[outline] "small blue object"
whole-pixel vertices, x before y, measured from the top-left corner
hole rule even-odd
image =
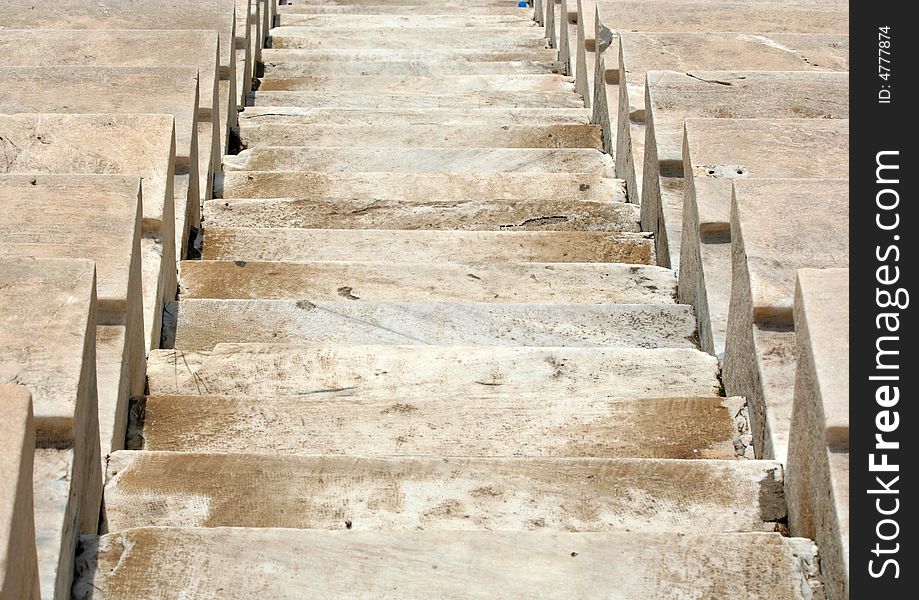
[[[517,7],[522,8],[528,7],[529,5],[527,1],[525,0],[521,0],[517,3]]]

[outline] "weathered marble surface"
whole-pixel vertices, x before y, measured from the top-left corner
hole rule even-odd
[[[141,244],[142,198],[140,178],[128,175],[36,174],[32,175],[0,175],[0,257],[86,258],[95,261],[97,281],[96,353],[101,452],[103,456],[112,450],[120,448],[123,441],[128,398],[134,394],[142,393],[145,385],[145,356]],[[99,328],[116,327],[121,330],[120,339],[114,341]]]
[[[746,71],[694,71],[687,73],[672,71],[648,71],[646,92],[645,137],[643,141],[630,138],[636,179],[642,178],[641,195],[642,229],[654,232],[659,263],[678,270],[682,224],[683,192],[683,121],[687,118],[848,118],[849,73],[825,72],[778,72]],[[644,163],[643,173],[639,167],[641,159]]]
[[[849,363],[848,359],[849,269],[798,270],[798,282],[795,299],[795,326],[797,341],[797,368],[795,376],[795,394],[788,462],[791,475],[786,485],[786,495],[789,501],[789,526],[793,535],[805,535],[816,540],[821,549],[821,561],[829,598],[848,598],[849,560]]]
[[[25,386],[0,384],[0,409],[4,417],[0,420],[0,597],[13,599],[36,600],[40,597],[37,557],[36,551],[32,477],[35,446],[35,427],[32,414],[31,395]]]
[[[145,342],[148,348],[158,347],[163,303],[174,299],[176,290],[175,250],[178,242],[175,235],[174,196],[175,150],[173,117],[168,115],[83,115],[21,114],[9,116],[0,115],[0,150],[7,158],[0,166],[1,173],[29,173],[60,174],[68,173],[136,175],[142,178],[143,194],[142,283]]]
[[[783,178],[838,179],[848,173],[848,119],[685,119],[684,166],[685,187],[679,282],[680,302],[693,305],[699,325],[702,348],[719,356],[724,352],[728,312],[731,294],[730,217],[733,180],[752,178]]]
[[[187,593],[199,599],[271,597],[279,600],[327,597],[345,590],[353,597],[380,596],[395,588],[405,598],[492,598],[497,594],[526,597],[536,588],[546,598],[587,597],[599,590],[617,590],[627,598],[670,597],[678,589],[687,597],[767,596],[776,600],[816,597],[823,592],[817,576],[816,546],[810,541],[771,533],[690,535],[635,533],[453,532],[341,532],[231,528],[198,529],[168,528],[140,528],[101,537],[97,542],[88,538],[75,591],[101,590],[109,600],[136,598],[144,593],[168,600]],[[263,569],[238,569],[238,559],[243,553],[262,557]],[[713,559],[720,567],[714,572],[711,567]]]
[[[387,344],[518,346],[623,347],[697,347],[695,318],[690,307],[683,305],[554,305],[474,303],[357,302],[346,300],[331,302],[311,302],[288,300],[187,300],[167,306],[167,312],[178,323],[169,343],[178,348],[190,350],[209,350],[221,342],[250,342],[332,343],[344,345]]]

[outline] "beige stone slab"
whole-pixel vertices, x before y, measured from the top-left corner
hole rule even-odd
[[[492,393],[511,397],[533,390],[551,396],[576,397],[580,392],[620,397],[655,397],[710,396],[719,389],[716,359],[698,350],[682,348],[579,348],[397,345],[393,346],[302,346],[279,349],[269,345],[227,345],[210,352],[194,353],[162,350],[152,352],[148,372],[150,394],[198,394],[300,396],[305,394],[386,399],[422,394],[446,395]]]
[[[339,49],[329,48],[320,50],[298,49],[283,49],[265,48],[262,53],[263,61],[292,63],[299,62],[380,62],[403,61],[454,61],[466,63],[490,62],[497,62],[537,60],[558,61],[558,52],[552,49],[522,48],[490,48],[490,49],[468,48],[437,48],[423,49],[419,48],[401,49],[372,48],[364,49]]]
[[[331,593],[348,597],[382,597],[394,589],[403,598],[493,598],[497,595],[512,597],[574,598],[595,595],[598,590],[618,590],[622,598],[728,598],[745,594],[778,600],[819,597],[823,590],[817,575],[816,546],[810,541],[771,533],[690,535],[634,533],[463,532],[340,532],[231,528],[197,529],[141,528],[99,538],[98,546],[88,539],[75,592],[94,588],[110,599],[133,598],[144,592],[166,600],[189,594],[201,599],[269,597],[279,600],[328,597]],[[257,570],[235,568],[242,553],[261,557],[265,567]]]
[[[277,62],[265,63],[265,73],[267,77],[301,77],[334,75],[349,76],[396,76],[435,77],[463,75],[473,72],[483,75],[562,74],[562,66],[558,61],[544,60],[522,60],[498,62],[477,62],[473,66],[464,61],[440,60],[418,60],[359,62],[332,61],[328,62],[283,62],[283,56],[277,56]]]
[[[200,79],[199,116],[205,117],[217,109],[225,121],[228,106],[218,106],[217,85],[219,71],[218,36],[214,30],[145,30],[132,28],[123,30],[63,29],[0,29],[0,51],[4,66],[59,66],[154,67],[183,65],[197,67]]]
[[[0,409],[4,415],[0,423],[0,443],[2,447],[0,454],[0,597],[27,600],[37,600],[40,596],[36,548],[32,482],[35,441],[35,427],[32,414],[31,397],[28,389],[22,386],[2,384],[0,388]]]
[[[681,202],[673,216],[678,219],[673,224],[662,218],[664,210],[661,199],[662,186],[678,188],[682,198],[682,154],[683,120],[687,118],[848,118],[849,73],[819,72],[718,71],[695,71],[688,73],[669,71],[649,71],[647,83],[644,152],[636,139],[630,137],[634,176],[642,179],[641,198],[643,230],[655,232],[658,254],[663,266],[675,266],[679,263],[678,238],[669,234],[682,231]],[[638,168],[643,160],[644,168]]]
[[[335,15],[302,13],[298,14],[286,13],[280,16],[280,27],[296,26],[301,27],[342,28],[387,27],[403,29],[440,27],[455,28],[484,28],[506,27],[537,28],[537,24],[527,15],[520,10],[516,13],[494,14],[490,11],[485,14],[381,14],[367,13],[363,14],[353,13]]]
[[[719,70],[795,71],[848,71],[848,46],[847,25],[843,22],[840,34],[702,34],[666,33],[642,34],[624,33],[619,36],[620,45],[618,90],[619,94],[616,142],[617,176],[626,179],[630,192],[641,199],[641,189],[646,117],[646,76],[649,71],[666,69],[691,73],[694,69]],[[755,4],[738,11],[736,5],[725,5],[725,15],[731,15],[722,31],[738,31],[732,27],[737,19],[744,20],[744,12],[760,8]],[[768,6],[764,12],[777,14],[781,20],[796,18],[787,14],[790,7],[784,6],[777,10]],[[841,13],[834,8],[839,20],[843,21],[848,9]],[[705,19],[709,19],[709,11],[705,10]]]
[[[515,263],[492,264],[483,262],[465,264],[452,263],[330,262],[263,262],[194,260],[180,262],[180,294],[183,299],[301,299],[310,300],[484,302],[514,303],[661,304],[673,303],[676,295],[676,276],[671,270],[655,266],[612,263]]]
[[[39,576],[43,600],[54,600],[68,597],[73,579],[75,550],[80,533],[78,504],[76,493],[72,488],[74,472],[73,449],[36,448],[34,455],[33,487],[34,491],[35,531]]]
[[[63,502],[69,507],[62,511],[53,510],[50,522],[43,516],[44,504],[40,499],[44,477],[40,459],[35,460],[36,519],[41,585],[48,597],[67,590],[75,537],[79,533],[92,533],[97,530],[102,488],[95,362],[95,330],[96,316],[95,273],[92,261],[74,259],[0,259],[0,336],[0,382],[25,385],[32,394],[37,447],[54,452],[69,451],[73,461],[67,465],[71,478]],[[55,517],[64,512],[64,522]]]
[[[362,125],[266,125],[244,126],[240,128],[241,143],[247,148],[269,146],[396,147],[463,147],[526,148],[601,148],[601,129],[594,125],[478,125],[473,123],[454,126],[436,125],[382,125],[369,127]]]
[[[468,303],[356,302],[344,300],[331,302],[308,302],[300,300],[185,300],[168,306],[167,311],[176,322],[174,338],[163,346],[189,350],[209,350],[221,342],[318,343],[347,345],[382,344],[599,347],[659,347],[698,348],[695,319],[691,309],[684,305],[595,305]]]
[[[96,347],[101,451],[103,455],[117,448],[116,438],[123,437],[124,414],[130,395],[143,392],[145,379],[145,355],[141,247],[141,185],[138,177],[125,175],[0,175],[0,257],[86,258],[95,261],[97,277],[97,328]],[[99,334],[102,326],[117,326],[122,332],[119,341],[109,345]],[[101,367],[103,362],[111,365],[103,375]],[[113,417],[121,414],[120,424]]]
[[[203,0],[192,3],[182,0],[134,0],[128,3],[121,0],[99,0],[89,3],[79,0],[62,0],[52,5],[37,4],[29,0],[8,0],[0,9],[0,22],[10,28],[48,29],[157,30],[216,30],[219,36],[221,52],[221,65],[227,68],[231,63],[235,0]]]
[[[145,339],[148,347],[158,347],[163,300],[174,298],[176,289],[175,262],[174,168],[174,151],[173,117],[168,115],[79,115],[21,114],[10,116],[0,116],[0,145],[7,158],[2,168],[4,173],[54,173],[123,174],[139,175],[143,181],[143,237],[141,245],[143,275],[142,279]]]
[[[610,201],[531,200],[435,200],[407,204],[398,199],[375,199],[282,198],[272,199],[212,200],[205,204],[206,225],[222,227],[283,227],[341,229],[425,229],[438,230],[639,232],[639,209],[637,205]]]
[[[331,4],[321,3],[313,0],[309,2],[278,5],[277,13],[283,21],[286,15],[314,14],[369,15],[454,15],[465,16],[470,14],[470,8],[474,6],[475,14],[484,14],[490,17],[510,15],[528,18],[532,17],[532,9],[518,7],[505,3],[488,5],[487,12],[482,9],[481,5],[466,3],[461,5],[443,4],[434,4],[423,2],[397,3],[376,2],[365,4]]]
[[[796,271],[801,268],[849,267],[848,180],[743,180],[735,182],[731,229],[732,265],[731,293],[724,361],[723,379],[727,393],[742,394],[748,399],[751,410],[751,430],[757,454],[785,461],[791,426],[796,355],[793,311]],[[767,336],[769,332],[782,332],[786,344],[770,343],[768,348],[757,347],[757,339]],[[775,215],[781,214],[787,227],[777,226]]]
[[[462,92],[431,94],[420,92],[378,92],[357,94],[331,91],[327,92],[267,91],[250,95],[248,101],[250,105],[260,107],[330,107],[375,110],[387,108],[413,109],[450,108],[486,108],[490,107],[505,108],[584,108],[583,100],[572,91],[554,92],[532,92],[522,93],[514,91]]]
[[[732,464],[743,447],[736,432],[745,422],[739,415],[743,400],[712,397],[625,398],[579,390],[577,399],[567,400],[520,390],[509,396],[500,391],[451,394],[417,392],[392,398],[364,398],[360,393],[347,398],[314,396],[273,398],[269,403],[262,397],[192,396],[156,396],[138,400],[133,407],[128,447],[179,453],[198,452],[213,454],[247,452],[277,456],[311,456],[317,454],[360,456],[420,456],[509,457],[535,457],[666,458],[683,460],[716,459]]]
[[[781,464],[762,461],[682,461],[650,459],[366,458],[329,456],[309,457],[268,456],[253,454],[181,454],[166,452],[118,452],[109,463],[106,514],[109,533],[143,526],[188,527],[274,527],[340,530],[519,530],[695,532],[773,531],[776,519],[785,517]],[[185,498],[199,498],[201,503],[188,507]],[[183,476],[187,472],[201,473],[197,478]]]
[[[370,93],[390,93],[409,92],[433,94],[445,94],[461,92],[483,92],[508,91],[524,94],[535,91],[552,92],[574,92],[573,81],[568,77],[561,75],[529,74],[521,75],[489,75],[479,74],[473,71],[469,74],[434,77],[370,75],[349,76],[345,75],[286,77],[275,74],[263,79],[258,91],[292,91]]]
[[[446,111],[436,109],[404,109],[384,108],[371,110],[330,107],[247,107],[239,116],[241,125],[256,125],[262,123],[312,125],[403,125],[456,126],[466,124],[514,125],[545,125],[590,124],[590,112],[582,108],[551,108],[529,109],[499,108],[457,108]]]
[[[190,174],[190,184],[187,196],[176,201],[176,219],[177,255],[184,256],[184,245],[178,238],[184,239],[187,232],[178,226],[187,227],[194,224],[197,205],[200,201],[198,172],[197,139],[198,83],[197,69],[192,67],[129,67],[68,66],[64,67],[0,67],[0,76],[7,84],[0,93],[0,112],[9,114],[22,113],[111,114],[167,114],[175,116],[176,172]],[[154,196],[152,210],[157,211],[156,200]]]
[[[326,261],[437,262],[542,262],[565,263],[615,262],[639,264],[654,264],[653,241],[648,234],[582,232],[525,232],[374,230],[335,230],[276,228],[207,228],[202,250],[202,258],[206,260],[263,261]]]
[[[434,27],[402,28],[380,27],[329,28],[296,26],[292,27],[277,27],[271,30],[271,47],[275,49],[324,50],[331,49],[354,50],[384,50],[389,49],[398,50],[404,47],[447,49],[462,48],[480,50],[494,50],[547,49],[546,41],[536,28],[522,29],[515,27],[464,28]]]
[[[458,173],[552,173],[583,172],[612,177],[613,161],[609,156],[595,149],[566,148],[556,149],[529,148],[525,149],[479,148],[356,148],[260,147],[225,156],[223,167],[225,171],[257,171],[294,172],[308,170],[331,172],[384,172],[417,173],[445,172]]]
[[[405,204],[514,200],[566,200],[571,204],[594,201],[612,204],[621,203],[626,199],[623,181],[592,173],[577,172],[557,173],[455,173],[343,172],[331,174],[319,172],[278,172],[230,171],[223,174],[218,191],[223,198],[244,198],[248,199],[297,197],[308,198],[341,198],[387,200],[397,200]]]
[[[798,274],[795,309],[795,326],[797,341],[797,363],[794,405],[789,453],[789,467],[795,470],[787,488],[789,503],[789,527],[808,536],[820,543],[824,576],[831,598],[846,598],[849,586],[849,418],[848,359],[849,269],[801,269]]]
[[[704,350],[719,354],[723,352],[730,294],[730,249],[729,211],[732,181],[741,178],[789,178],[838,179],[848,173],[848,119],[687,119],[685,126],[683,172],[686,179],[680,266],[680,301],[694,306],[700,326],[700,339]]]

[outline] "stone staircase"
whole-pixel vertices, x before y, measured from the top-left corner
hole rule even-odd
[[[239,1],[256,18],[236,23],[235,63],[217,52],[224,79],[232,72],[241,90],[211,80],[215,107],[245,101],[230,128],[214,113],[206,142],[229,150],[215,166],[191,125],[184,159],[187,207],[177,208],[178,299],[161,292],[162,334],[147,355],[144,394],[134,389],[109,428],[126,427],[125,443],[107,447],[99,530],[84,530],[76,551],[72,593],[74,599],[533,598],[754,598],[817,600],[825,597],[817,545],[809,538],[789,536],[784,456],[765,456],[754,447],[747,400],[724,394],[719,357],[701,347],[698,307],[679,301],[682,281],[642,220],[630,145],[628,175],[613,157],[616,107],[600,120],[594,111],[604,78],[586,83],[581,3],[537,2],[535,9],[500,0],[436,3],[425,0]]]
[[[204,205],[202,260],[181,262],[173,349],[154,351],[148,359],[148,396],[132,405],[127,447],[108,461],[105,536],[84,548],[75,596],[94,584],[106,590],[105,598],[132,598],[140,594],[208,596],[220,580],[224,597],[418,596],[589,595],[606,584],[628,597],[666,597],[690,580],[693,598],[757,586],[789,599],[816,585],[811,544],[779,536],[785,514],[780,463],[739,459],[746,427],[742,400],[719,398],[718,363],[696,348],[690,308],[676,304],[676,274],[653,264],[649,238],[637,232],[634,205],[624,203],[611,158],[602,152],[599,128],[586,122],[582,99],[545,53],[545,35],[524,10],[509,16],[503,2],[484,1],[471,22],[467,3],[425,15],[419,1],[407,16],[379,16],[362,2],[360,14],[318,18],[309,5],[281,5],[262,77],[240,118],[240,154],[224,157],[221,197]],[[458,48],[482,53],[459,74],[451,74],[449,54]],[[445,57],[413,58],[431,48]]]

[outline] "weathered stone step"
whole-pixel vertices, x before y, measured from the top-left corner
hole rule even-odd
[[[279,57],[277,62],[269,62],[264,64],[265,77],[302,77],[324,75],[355,76],[399,76],[432,77],[468,74],[473,71],[478,75],[521,74],[559,74],[563,72],[562,62],[547,60],[522,60],[499,62],[479,62],[473,65],[463,61],[437,60],[348,62],[344,61],[320,62],[282,62],[283,58]]]
[[[439,392],[366,398],[361,395],[345,398],[326,395],[275,398],[212,396],[158,396],[139,399],[132,409],[128,448],[174,452],[233,453],[244,452],[282,456],[334,454],[374,456],[561,457],[712,459],[734,460],[743,448],[736,430],[747,425],[741,414],[743,399],[714,397],[627,398],[598,394],[582,387],[575,398],[565,398],[565,394],[536,393],[528,390],[467,392],[450,395]]]
[[[457,108],[446,111],[438,109],[399,109],[385,108],[369,110],[349,108],[323,107],[248,107],[238,115],[242,125],[255,125],[261,123],[315,125],[440,125],[444,126],[465,124],[518,125],[590,124],[590,112],[583,108],[548,108],[532,109],[496,108]]]
[[[258,92],[277,91],[339,92],[364,93],[410,93],[447,94],[461,92],[485,92],[508,91],[524,94],[533,91],[556,92],[574,92],[574,86],[571,78],[561,75],[543,74],[507,75],[483,75],[471,74],[435,77],[370,75],[350,76],[345,75],[286,77],[275,75],[262,78]]]
[[[586,232],[524,232],[373,230],[337,230],[274,228],[207,228],[202,249],[202,258],[206,260],[259,261],[355,261],[408,262],[533,262],[574,263],[611,262],[642,264],[655,264],[653,253],[653,240],[649,234]]]
[[[532,20],[531,15],[520,10],[518,14],[446,14],[442,15],[422,14],[389,15],[381,14],[341,14],[337,15],[321,14],[297,14],[285,13],[280,15],[279,22],[280,27],[292,26],[332,28],[368,28],[372,27],[417,28],[447,27],[451,28],[508,27],[521,27],[538,28],[537,24]]]
[[[434,4],[426,3],[404,4],[371,3],[367,4],[320,4],[314,0],[308,3],[296,3],[277,6],[277,13],[283,20],[287,15],[316,14],[367,15],[453,15],[464,16],[469,15],[472,4]],[[532,8],[526,8],[518,7],[512,3],[491,4],[486,9],[476,8],[476,14],[481,14],[493,18],[510,15],[517,16],[528,19],[532,18]]]
[[[267,199],[212,200],[205,203],[208,226],[229,227],[285,227],[341,229],[404,229],[461,230],[638,232],[639,209],[637,205],[620,202],[598,201],[573,202],[569,200],[452,200],[406,203],[398,199],[382,200],[374,199],[282,198]]]
[[[623,181],[591,173],[483,173],[465,174],[440,172],[418,173],[369,172],[345,172],[330,174],[318,172],[230,172],[224,174],[218,187],[224,198],[275,198],[296,197],[387,200],[398,200],[402,203],[422,205],[435,202],[446,205],[451,202],[517,200],[529,202],[536,200],[564,200],[570,203],[589,201],[602,201],[608,204],[623,203],[626,199]]]
[[[394,108],[411,109],[446,108],[483,108],[492,107],[515,108],[583,108],[584,104],[580,96],[568,91],[539,92],[494,91],[460,92],[439,94],[386,92],[363,93],[341,92],[266,91],[249,94],[248,105],[263,107],[291,106],[372,109]]]
[[[424,301],[592,304],[614,303],[635,304],[672,304],[676,296],[676,277],[674,271],[656,266],[613,263],[491,263],[359,262],[263,262],[194,260],[180,262],[180,294],[183,299],[274,299],[404,301]]]
[[[267,48],[262,50],[262,61],[267,62],[338,62],[343,61],[354,62],[358,61],[375,62],[408,61],[455,61],[461,63],[469,63],[469,67],[479,62],[497,62],[537,60],[558,61],[558,52],[553,49],[523,48],[495,48],[489,49],[467,48],[441,48],[419,49],[407,47],[403,49],[383,49],[379,48],[361,49],[336,49],[328,48],[319,50],[297,49],[277,49]]]
[[[245,396],[339,398],[384,399],[435,396],[467,398],[480,395],[501,396],[524,407],[517,397],[524,392],[565,400],[579,398],[579,394],[625,398],[654,397],[714,396],[719,389],[717,360],[696,349],[499,347],[471,346],[284,346],[257,344],[225,344],[210,352],[152,351],[148,361],[148,390],[153,395],[197,394]]]
[[[586,172],[608,177],[612,176],[613,162],[611,157],[596,149],[566,148],[559,149],[451,148],[364,148],[330,147],[324,148],[275,146],[245,150],[236,155],[225,155],[223,161],[224,171],[252,171],[301,172],[307,170],[330,172],[381,172],[426,173],[447,171],[453,173],[557,173]]]
[[[344,300],[332,302],[308,302],[301,300],[184,300],[167,306],[167,311],[177,323],[173,336],[165,346],[189,350],[209,350],[222,342],[322,343],[344,345],[385,344],[596,347],[697,347],[695,316],[686,305],[595,305],[398,302],[356,302]]]
[[[261,146],[364,147],[452,147],[539,148],[583,148],[602,149],[601,129],[597,125],[482,125],[471,123],[457,126],[433,125],[376,125],[369,127],[365,125],[314,125],[292,124],[242,126],[239,133],[242,145],[248,148]]]
[[[294,456],[120,451],[109,458],[105,514],[109,533],[137,527],[272,527],[341,530],[478,530],[631,531],[695,533],[770,531],[786,516],[781,464],[769,461],[563,458],[559,459],[467,458],[380,458],[329,456]]]
[[[809,539],[785,538],[776,533],[710,534],[496,532],[342,532],[233,528],[141,528],[95,538],[85,538],[73,597],[103,596],[108,600],[153,597],[164,600],[187,598],[228,600],[258,598],[297,600],[335,596],[383,597],[396,591],[400,598],[489,598],[502,597],[585,598],[596,596],[599,590],[615,590],[621,598],[702,598],[724,600],[743,596],[787,600],[821,597],[815,545]],[[258,568],[240,568],[240,556],[248,556]]]
[[[541,28],[497,27],[481,28],[454,27],[399,28],[383,27],[331,27],[291,27],[276,27],[271,30],[269,46],[273,49],[299,49],[311,50],[342,49],[357,50],[366,49],[375,50],[388,49],[399,50],[406,47],[444,49],[464,48],[485,51],[492,49],[501,50],[548,49],[548,42],[543,35]]]

